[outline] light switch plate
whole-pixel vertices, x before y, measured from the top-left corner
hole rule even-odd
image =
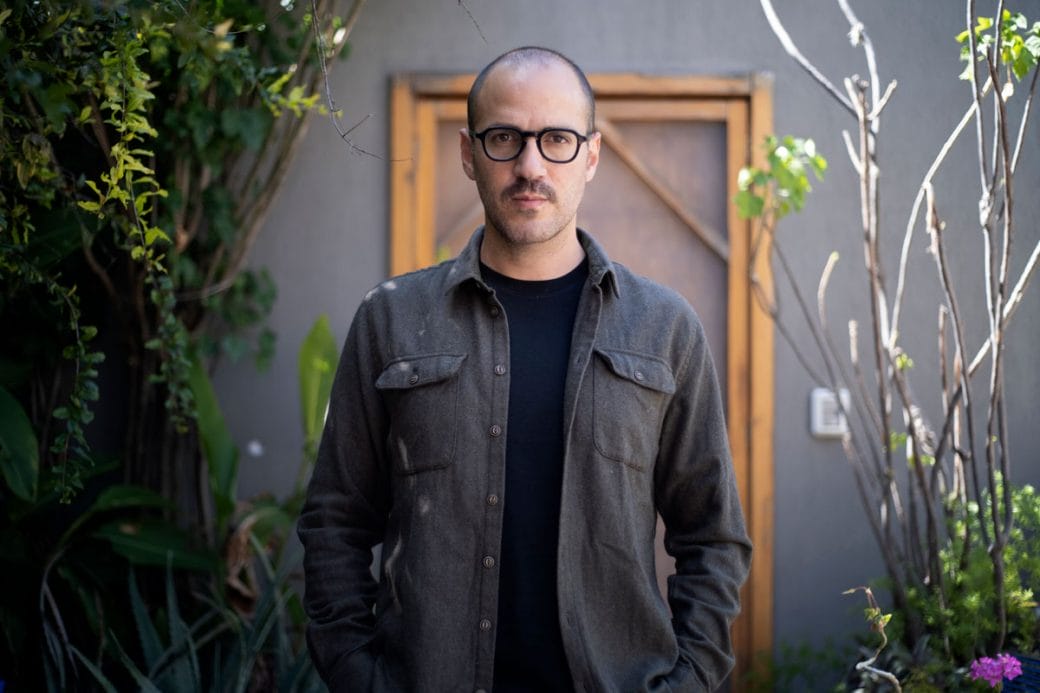
[[[848,432],[848,423],[838,404],[838,400],[832,388],[818,387],[812,390],[810,398],[810,432],[814,437],[824,439],[839,438]],[[845,388],[839,388],[838,393],[846,411],[850,411],[851,407],[850,392]]]

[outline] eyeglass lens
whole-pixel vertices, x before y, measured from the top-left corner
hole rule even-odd
[[[537,145],[543,157],[552,162],[565,163],[573,159],[576,155],[581,142],[577,133],[569,130],[557,129],[541,131],[537,138]],[[525,142],[525,137],[519,130],[508,128],[490,128],[483,135],[484,150],[490,158],[497,160],[510,160],[519,154]]]

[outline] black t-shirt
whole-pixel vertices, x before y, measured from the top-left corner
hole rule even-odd
[[[559,516],[564,447],[563,403],[573,324],[583,286],[589,273],[585,261],[563,277],[544,281],[524,281],[506,277],[482,265],[484,280],[493,288],[506,313],[509,331],[510,359],[509,410],[507,424],[505,491],[503,501],[504,523],[502,538],[494,683],[495,693],[514,691],[568,691],[573,689],[559,626],[556,579]]]

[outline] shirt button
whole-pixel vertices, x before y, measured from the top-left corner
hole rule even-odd
[[[486,632],[490,630],[492,626],[491,621],[486,618],[480,620],[479,625],[480,630]]]
[[[487,497],[486,501],[489,506],[493,506],[497,505],[499,501],[499,497],[495,494],[491,494]]]
[[[495,424],[490,427],[489,432],[492,437],[497,437],[501,435],[502,431],[502,426]]]
[[[495,566],[495,559],[491,556],[484,556],[482,563],[485,568],[490,569]]]
[[[413,385],[417,383],[418,383],[419,379],[420,379],[418,374],[413,373],[409,378],[409,383]]]
[[[494,317],[498,317],[500,314],[500,309],[496,306],[491,306],[489,311],[491,316]]]
[[[634,372],[634,376],[636,380],[641,382],[644,381],[645,377],[643,373],[642,372],[638,370]]]
[[[505,374],[507,370],[505,365],[501,364],[497,364],[494,368],[494,373],[500,376]]]

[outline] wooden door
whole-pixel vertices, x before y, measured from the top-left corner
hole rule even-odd
[[[750,668],[754,654],[772,650],[772,326],[753,305],[747,275],[749,225],[737,218],[732,204],[738,168],[753,160],[771,119],[769,85],[749,79],[660,78],[631,75],[591,75],[590,80],[597,96],[597,128],[604,137],[597,177],[587,187],[577,222],[603,244],[610,258],[677,290],[694,306],[704,324],[723,385],[732,450],[741,497],[755,549],[752,572],[742,595],[742,611],[733,632],[738,661],[735,682]],[[449,77],[402,76],[394,81],[392,93],[391,275],[408,271],[456,254],[484,218],[474,184],[463,174],[458,155],[458,130],[465,125],[465,98],[473,75]],[[664,593],[664,580],[675,564],[664,551],[658,528],[658,577]],[[768,283],[768,267],[758,267],[758,274]]]

